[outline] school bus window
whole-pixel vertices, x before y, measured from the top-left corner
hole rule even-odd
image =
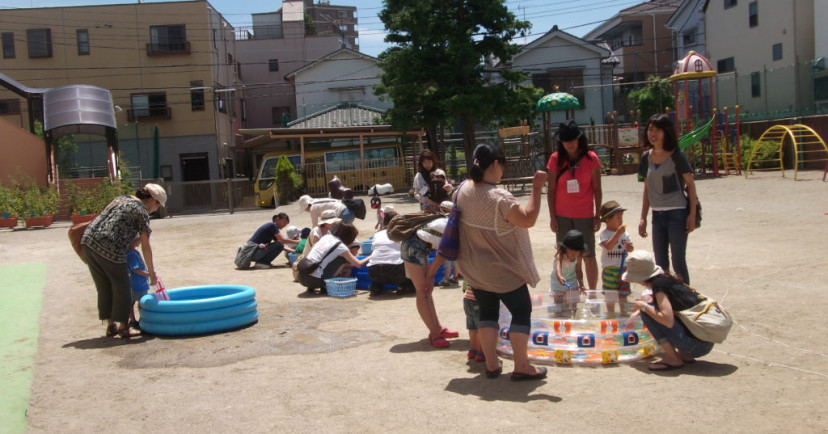
[[[391,167],[397,165],[397,160],[398,156],[396,147],[385,147],[387,148],[367,149],[364,154],[369,167],[372,168]]]
[[[325,154],[326,166],[326,170],[329,172],[335,172],[359,170],[360,166],[359,155],[359,150],[353,150],[349,151],[345,151],[329,152]]]

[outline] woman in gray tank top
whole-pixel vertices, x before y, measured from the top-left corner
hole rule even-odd
[[[640,236],[647,237],[647,214],[652,207],[652,234],[653,250],[657,265],[668,271],[672,262],[674,272],[689,284],[690,278],[686,260],[686,250],[688,235],[695,229],[696,191],[692,170],[685,154],[679,149],[674,125],[666,114],[656,114],[651,117],[647,125],[646,140],[653,148],[642,155],[639,171],[639,175],[644,178],[644,190],[639,232]],[[685,195],[682,184],[686,185],[688,196]]]

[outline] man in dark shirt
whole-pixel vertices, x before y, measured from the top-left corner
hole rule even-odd
[[[298,238],[294,240],[287,239],[281,234],[281,230],[289,224],[290,220],[288,215],[284,213],[280,213],[272,216],[272,222],[265,224],[258,228],[248,242],[257,243],[259,247],[252,256],[252,261],[255,263],[253,267],[258,269],[271,267],[271,263],[284,249],[283,243],[290,242],[299,242]]]

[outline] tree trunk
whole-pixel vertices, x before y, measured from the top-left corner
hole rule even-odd
[[[426,147],[437,155],[438,144],[437,140],[437,129],[436,125],[430,125],[425,127],[426,135]]]
[[[463,131],[463,148],[465,152],[466,168],[467,166],[466,178],[468,174],[473,164],[473,152],[477,145],[475,138],[475,123],[473,117],[464,114],[461,118],[461,123]]]

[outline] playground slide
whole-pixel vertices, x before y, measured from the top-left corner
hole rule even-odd
[[[683,135],[679,139],[679,147],[683,152],[689,147],[694,144],[698,142],[702,139],[708,136],[711,127],[715,118],[716,117],[712,117],[709,121],[703,125]]]

